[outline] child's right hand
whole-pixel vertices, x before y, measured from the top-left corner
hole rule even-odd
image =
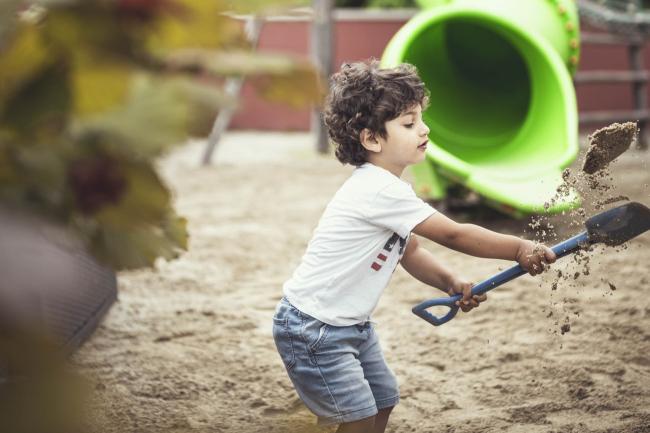
[[[555,262],[556,258],[555,254],[551,249],[544,245],[527,240],[521,239],[516,255],[515,259],[523,269],[533,276],[534,276],[542,272],[546,269],[546,265]]]
[[[447,293],[451,296],[458,294],[462,294],[463,298],[455,303],[463,312],[467,312],[474,308],[478,307],[480,303],[485,301],[487,298],[487,294],[477,295],[472,295],[471,290],[474,284],[459,278],[453,277],[452,276]]]

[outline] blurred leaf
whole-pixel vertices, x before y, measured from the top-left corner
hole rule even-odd
[[[233,12],[267,13],[269,7],[288,7],[297,3],[292,0],[37,0],[44,8],[20,14],[19,24],[0,43],[0,199],[20,203],[52,218],[60,217],[82,235],[97,257],[120,270],[152,265],[157,257],[174,258],[188,245],[187,222],[172,211],[171,194],[156,172],[154,159],[172,145],[182,141],[190,134],[207,134],[219,108],[233,103],[219,90],[206,86],[210,80],[223,81],[223,76],[241,76],[250,79],[264,97],[296,106],[321,101],[316,71],[309,62],[288,57],[247,52],[242,21],[231,17]],[[0,32],[15,22],[13,7],[36,3],[0,0]],[[161,60],[177,49],[195,49],[172,57],[176,71]]]
[[[187,248],[187,236],[185,219],[177,217],[171,208],[169,191],[161,181],[151,163],[127,161],[121,161],[117,167],[126,184],[126,189],[117,204],[106,204],[93,215],[76,218],[76,226],[84,235],[92,252],[100,260],[118,270],[151,266],[157,257],[172,259],[178,256],[181,250]]]
[[[124,31],[116,17],[113,2],[89,1],[82,1],[64,2],[60,6],[50,8],[44,21],[43,34],[55,45],[66,49],[70,55],[75,56],[80,52],[87,57],[89,53],[96,53],[97,59],[103,59],[107,57],[114,61],[118,59],[124,60],[129,58],[134,48],[129,33]]]
[[[1,52],[4,43],[4,39],[14,28],[17,22],[17,17],[16,12],[22,4],[22,0],[2,0],[0,3],[0,50]]]
[[[240,75],[247,76],[266,73],[283,74],[291,72],[297,60],[289,56],[276,54],[260,53],[242,50],[214,51],[190,48],[175,51],[165,59],[172,68],[203,71],[220,76],[233,76]]]
[[[311,6],[312,0],[228,0],[228,9],[236,12],[237,13],[253,13],[263,15],[280,14],[278,13],[286,12],[291,8]]]
[[[169,212],[166,218],[163,228],[167,238],[182,249],[186,250],[188,247],[188,242],[187,221],[185,218],[177,216],[171,212]]]
[[[9,325],[3,321],[0,325],[0,423],[3,432],[20,433],[52,433],[80,431],[84,403],[90,392],[89,386],[79,375],[72,372],[66,362],[63,354],[57,345],[34,332],[30,332],[13,325]]]
[[[323,90],[319,85],[319,75],[314,67],[310,62],[285,55],[257,53],[246,51],[222,51],[213,53],[205,50],[190,49],[178,51],[168,57],[167,62],[174,68],[205,71],[215,75],[240,75],[253,78],[252,82],[264,98],[276,102],[284,102],[296,107],[320,103],[324,95]]]
[[[14,182],[17,176],[14,162],[11,156],[11,149],[7,142],[3,142],[0,138],[0,185],[6,185]]]
[[[161,15],[153,26],[148,38],[147,46],[150,52],[157,56],[163,56],[174,50],[190,47],[201,48],[218,48],[233,45],[242,45],[246,44],[241,24],[223,14],[225,10],[224,0],[175,0],[182,12],[172,15]]]
[[[139,158],[150,158],[158,156],[170,147],[186,139],[188,133],[202,132],[201,123],[208,122],[211,128],[218,107],[226,105],[228,100],[216,89],[182,79],[170,80],[149,79],[143,75],[134,81],[127,104],[119,109],[78,122],[77,136],[89,135],[104,142],[110,147],[119,147],[121,152],[128,152]]]
[[[115,11],[108,8],[109,4],[80,2],[66,7],[54,9],[49,12],[45,21],[44,33],[50,41],[65,51],[64,55],[71,64],[71,73],[70,80],[73,89],[75,114],[89,115],[113,108],[124,101],[127,95],[131,74],[134,68],[134,53],[137,49],[132,38],[121,26],[115,15]]]
[[[127,189],[127,181],[121,161],[113,156],[100,151],[96,153],[78,157],[69,162],[66,172],[66,183],[69,188],[75,209],[85,215],[90,216],[109,206],[120,204]]]
[[[128,65],[106,61],[96,61],[78,58],[74,66],[71,77],[75,98],[74,111],[78,114],[84,116],[102,112],[111,109],[124,102],[128,94],[132,71]]]
[[[18,185],[5,184],[3,189],[14,188],[14,195],[22,193],[24,201],[29,201],[33,207],[49,209],[49,217],[61,216],[61,207],[64,203],[65,183],[65,161],[60,151],[56,146],[40,145],[36,146],[22,146],[16,150],[14,158],[16,169],[16,177],[19,181]]]
[[[367,7],[372,8],[418,8],[417,0],[369,0],[367,6]]]
[[[100,210],[95,216],[96,220],[103,225],[122,228],[126,230],[135,227],[163,222],[170,205],[170,194],[153,167],[150,163],[130,161],[120,161],[119,168],[121,175],[126,180],[126,190],[124,194],[116,205],[108,205]]]
[[[52,63],[31,76],[29,81],[25,81],[6,101],[7,110],[0,114],[0,122],[8,128],[21,135],[29,144],[38,139],[50,140],[63,132],[67,126],[71,103],[71,95],[69,86],[67,85],[68,69],[65,64]]]
[[[132,269],[151,266],[159,256],[169,260],[176,258],[180,255],[181,251],[187,248],[187,234],[185,228],[185,219],[176,217],[170,209],[165,219],[164,229],[153,225],[145,225],[127,228],[106,224],[102,225],[92,240],[91,249],[97,257],[117,270]]]
[[[53,60],[56,53],[52,52],[43,40],[36,26],[23,24],[18,29],[8,40],[4,41],[0,55],[0,112],[6,111],[6,101],[12,96],[27,82],[42,71]]]
[[[319,85],[318,76],[312,65],[305,63],[296,63],[294,67],[289,73],[279,74],[263,74],[253,79],[252,83],[262,97],[273,102],[280,102],[285,103],[293,107],[298,108],[311,104],[321,104],[324,96],[324,91]]]

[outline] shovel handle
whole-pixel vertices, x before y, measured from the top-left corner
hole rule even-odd
[[[436,326],[442,325],[452,319],[458,313],[459,307],[455,304],[462,299],[462,294],[457,294],[452,296],[437,298],[425,301],[413,307],[412,312],[428,322]],[[481,295],[526,273],[528,273],[518,264],[479,283],[473,287],[471,292],[472,296],[477,295]],[[589,243],[589,236],[587,232],[583,232],[556,245],[551,248],[558,258],[563,257],[577,250],[583,245]],[[446,315],[439,317],[432,315],[427,309],[435,306],[444,306],[449,307],[449,311]]]

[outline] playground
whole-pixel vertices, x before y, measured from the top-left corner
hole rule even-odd
[[[313,153],[313,138],[307,134],[231,132],[225,136],[212,167],[196,168],[204,143],[195,141],[161,161],[162,172],[174,191],[179,212],[189,217],[190,250],[175,262],[159,262],[155,269],[120,274],[119,299],[95,334],[72,359],[92,381],[97,432],[318,432],[313,415],[299,402],[273,344],[270,323],[284,281],[294,269],[329,198],[352,171],[331,157]],[[433,327],[410,312],[413,306],[440,293],[420,283],[398,268],[374,316],[388,362],[399,378],[402,398],[389,423],[388,432],[644,432],[650,424],[650,362],[647,355],[650,344],[650,309],[647,298],[650,237],[643,234],[623,249],[599,247],[591,253],[588,276],[584,265],[567,258],[542,277],[525,276],[492,291],[485,305],[440,327]],[[616,186],[607,194],[647,203],[650,196],[647,153],[630,149],[610,165]],[[506,262],[472,258],[428,242],[427,247],[443,262],[476,283],[510,264]],[[471,221],[507,233],[536,237],[528,219],[518,220],[493,215]],[[553,219],[560,240],[580,231],[567,216]],[[558,270],[571,277],[553,284]],[[464,220],[463,213],[448,213],[449,217]]]
[[[355,168],[338,162],[324,123],[340,125],[347,153],[398,176],[407,165],[398,194],[380,210],[406,213],[405,196],[429,217],[432,212],[413,193],[453,220],[551,245],[560,259],[534,279],[525,273],[541,246],[456,225],[435,214],[418,240],[427,251],[409,249],[402,264],[425,283],[386,263],[399,263],[411,226],[402,234],[360,211],[336,220],[333,239],[355,240],[353,249],[333,241],[314,254],[329,288],[356,294],[356,264],[349,287],[339,281],[330,256],[367,247],[372,234],[383,253],[370,253],[368,288],[380,290],[377,276],[391,280],[372,315],[386,360],[399,381],[400,400],[386,425],[388,433],[650,433],[650,136],[649,5],[637,0],[245,0],[236,2],[191,0],[80,0],[27,2],[11,0],[0,11],[0,276],[0,430],[15,433],[188,433],[333,433],[336,427],[322,427],[299,398],[273,342],[282,339],[276,306],[283,295],[283,285],[296,269],[328,203]],[[420,77],[396,98],[401,104],[415,88],[420,96],[404,115],[414,118],[388,141],[377,140],[372,122],[392,92],[379,75],[365,74],[361,89],[343,96],[337,114],[324,110],[325,79],[344,63],[370,59],[385,68],[411,63]],[[452,297],[429,285],[471,288],[460,280],[475,282],[474,296],[490,292],[487,301],[468,313],[460,312]],[[338,321],[319,324],[317,340],[307,351],[298,361],[308,361]],[[362,186],[373,208],[384,181],[367,180]],[[357,369],[357,385],[371,380],[368,369],[360,376],[359,355],[349,349],[344,355]],[[390,399],[370,396],[364,412],[395,399],[392,385]],[[336,298],[332,304],[356,307],[368,299]],[[517,263],[462,254],[442,244],[483,257],[517,257]],[[383,414],[362,419],[381,431]],[[306,299],[322,288],[308,277]],[[371,312],[362,312],[344,319],[360,324]],[[453,272],[436,270],[428,252]],[[340,207],[357,211],[357,195]],[[358,221],[364,235],[350,235]],[[417,157],[408,153],[417,137]],[[344,421],[343,430],[360,426]]]

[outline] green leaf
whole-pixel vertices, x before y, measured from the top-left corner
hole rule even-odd
[[[5,128],[9,128],[22,137],[22,141],[32,142],[40,140],[50,140],[60,134],[66,129],[69,118],[71,103],[71,93],[67,82],[68,70],[66,64],[52,63],[31,76],[29,81],[25,81],[6,102],[6,110],[0,113],[0,122]]]
[[[72,71],[71,78],[74,96],[74,112],[81,116],[86,116],[112,109],[121,104],[126,100],[131,79],[132,68],[125,64],[108,61],[93,61],[89,59],[77,58]]]
[[[65,201],[65,161],[63,156],[56,146],[40,145],[33,146],[22,146],[15,150],[14,162],[18,183],[14,185],[7,184],[6,187],[22,190],[26,200],[30,201],[32,205],[48,211],[48,216],[54,217],[62,214]]]
[[[164,220],[170,205],[170,193],[159,177],[151,163],[123,160],[120,165],[120,173],[126,181],[126,191],[117,205],[107,205],[96,214],[95,218],[99,224],[127,229],[148,224],[159,224]]]
[[[261,74],[253,79],[252,83],[262,97],[273,102],[279,102],[287,104],[295,108],[299,108],[310,105],[317,105],[321,104],[324,96],[324,91],[320,85],[318,75],[313,67],[306,63],[295,63],[293,69],[287,73],[279,74]]]
[[[45,69],[54,59],[54,54],[43,40],[37,26],[22,24],[7,40],[3,40],[0,49],[0,112],[6,111],[7,100],[17,93],[25,83],[31,80]]]
[[[186,218],[176,216],[173,212],[170,211],[167,216],[163,227],[166,237],[169,240],[175,245],[184,250],[187,250],[189,236],[187,230],[187,222]]]
[[[78,121],[74,134],[80,137],[88,136],[105,143],[108,148],[118,148],[120,153],[129,153],[139,159],[149,159],[158,156],[172,146],[180,143],[187,138],[188,133],[206,133],[206,123],[208,130],[212,125],[219,106],[229,105],[230,101],[217,89],[182,79],[167,80],[151,79],[140,75],[133,84],[128,101],[124,107],[87,119]]]
[[[184,219],[177,217],[170,209],[163,228],[152,225],[124,228],[119,226],[107,225],[102,225],[93,237],[91,244],[91,249],[97,257],[117,270],[122,270],[153,266],[157,258],[161,257],[168,260],[177,258],[183,250],[187,249],[187,240],[186,223]]]
[[[112,108],[124,102],[127,97],[131,75],[134,67],[133,51],[137,51],[133,37],[120,26],[115,14],[105,3],[82,3],[56,7],[49,11],[43,27],[43,33],[48,40],[61,51],[58,56],[68,59],[71,66],[70,81],[73,91],[75,113],[82,116],[95,114]]]

